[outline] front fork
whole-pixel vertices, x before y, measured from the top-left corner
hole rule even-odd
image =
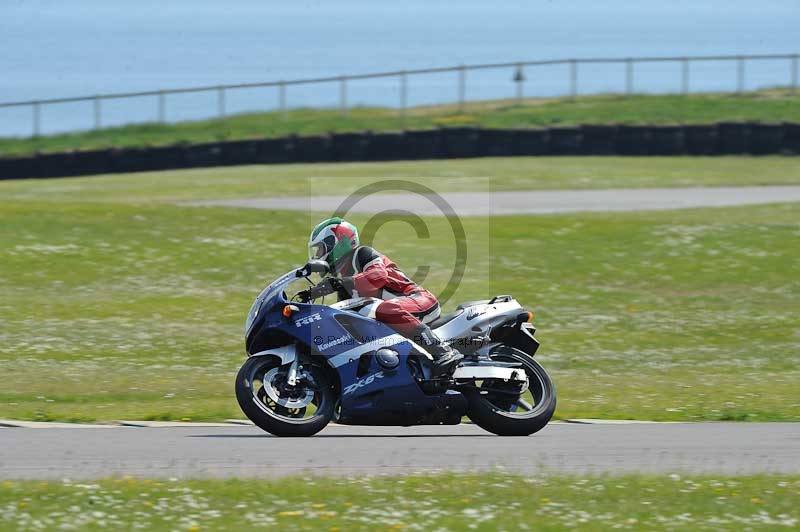
[[[299,357],[294,357],[288,370],[287,379],[287,384],[290,386],[296,386],[298,373]]]

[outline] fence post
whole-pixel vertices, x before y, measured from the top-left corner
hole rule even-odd
[[[525,80],[523,66],[521,63],[517,65],[515,72],[513,80],[517,83],[516,91],[517,106],[522,106],[524,97],[523,92],[523,84]]]
[[[685,57],[681,59],[682,67],[682,92],[684,95],[688,95],[689,91],[690,76],[689,63],[689,59]]]
[[[793,93],[797,91],[798,85],[798,63],[800,59],[800,54],[794,54],[791,60],[791,88]]]
[[[37,138],[40,134],[40,101],[34,101],[32,110],[33,128],[33,136]]]
[[[737,93],[740,94],[744,91],[744,83],[745,69],[744,60],[742,56],[738,56],[737,59]]]
[[[633,91],[633,60],[629,57],[626,61],[626,92],[629,96]]]
[[[101,120],[101,102],[99,96],[93,96],[94,122],[94,129],[96,130],[101,129],[102,125]]]
[[[282,115],[282,116],[285,121],[288,117],[286,103],[286,85],[284,81],[280,81],[278,86],[279,90],[279,105]]]
[[[578,88],[578,66],[576,60],[573,59],[569,61],[570,65],[570,94],[573,99],[577,96]]]
[[[458,108],[459,112],[463,112],[464,108],[465,101],[466,81],[466,70],[464,65],[460,65],[458,68],[459,77],[458,82],[459,83]]]
[[[406,115],[407,103],[407,75],[405,71],[400,72],[400,110],[401,118],[405,119]]]
[[[225,107],[225,91],[224,87],[220,86],[217,88],[218,114],[219,118],[224,118],[226,110]]]
[[[347,78],[343,74],[340,78],[340,112],[342,117],[347,117],[348,110],[347,101]]]
[[[160,90],[158,96],[158,119],[159,123],[165,123],[165,94],[163,90]]]

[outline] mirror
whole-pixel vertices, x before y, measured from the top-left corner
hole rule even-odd
[[[319,273],[320,275],[324,275],[328,273],[330,268],[327,262],[322,260],[310,260],[298,271],[298,275],[306,277],[313,273]]]

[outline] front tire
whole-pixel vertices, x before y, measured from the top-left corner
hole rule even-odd
[[[247,417],[260,428],[276,436],[291,437],[307,437],[315,434],[324,428],[333,417],[336,395],[325,367],[315,365],[305,365],[306,378],[300,379],[295,387],[286,386],[285,377],[288,372],[288,365],[281,366],[280,359],[270,356],[250,357],[238,372],[235,384],[236,397],[240,407]]]
[[[476,424],[485,430],[501,436],[526,436],[537,432],[546,426],[554,414],[556,406],[556,391],[553,382],[542,366],[531,356],[517,349],[502,345],[493,350],[490,356],[492,360],[519,363],[525,370],[529,383],[528,390],[521,394],[515,394],[511,384],[498,380],[485,380],[479,385],[462,391],[468,400],[467,416]]]

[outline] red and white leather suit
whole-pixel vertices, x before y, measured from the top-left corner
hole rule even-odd
[[[440,315],[439,303],[433,294],[413,281],[403,273],[391,259],[368,246],[360,246],[340,259],[335,265],[335,274],[341,277],[345,289],[354,297],[372,297],[384,300],[366,307],[361,313],[389,325],[399,333],[410,338],[418,331],[421,324],[431,322]]]

